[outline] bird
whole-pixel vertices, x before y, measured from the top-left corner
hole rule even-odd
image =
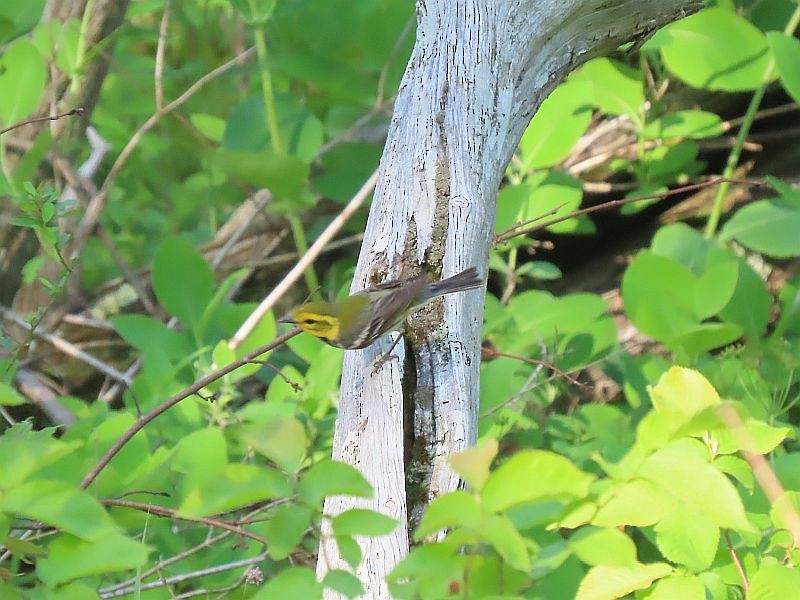
[[[279,322],[296,324],[302,330],[315,336],[331,346],[350,350],[366,348],[386,333],[403,330],[406,318],[417,309],[434,299],[444,295],[479,288],[485,284],[476,267],[471,267],[439,282],[431,282],[426,274],[404,279],[394,280],[365,289],[337,302],[313,301],[297,306]],[[385,356],[389,354],[399,340],[399,336]]]

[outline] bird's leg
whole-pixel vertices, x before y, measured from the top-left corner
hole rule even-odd
[[[373,367],[372,374],[375,375],[382,369],[384,364],[390,360],[397,360],[399,357],[392,355],[392,352],[403,336],[403,332],[399,331],[396,339],[392,343],[389,349],[375,360]]]

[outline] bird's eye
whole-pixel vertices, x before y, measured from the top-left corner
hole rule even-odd
[[[311,325],[318,323],[318,320],[309,318],[310,319],[306,319],[305,323]]]

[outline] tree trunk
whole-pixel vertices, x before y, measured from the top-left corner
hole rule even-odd
[[[499,182],[523,132],[540,103],[575,66],[700,8],[700,2],[683,0],[417,0],[417,40],[399,90],[352,291],[389,279],[427,272],[435,278],[450,276],[471,265],[486,274]],[[371,508],[401,521],[392,535],[362,541],[364,558],[357,572],[370,598],[389,598],[384,577],[409,550],[409,533],[431,498],[458,488],[459,479],[448,466],[448,456],[476,443],[477,429],[481,329],[484,295],[478,290],[449,295],[419,312],[398,350],[402,358],[373,373],[373,361],[389,347],[389,337],[364,350],[346,352],[333,457],[357,466],[374,486],[374,497],[368,501],[337,497],[326,500],[325,512],[329,517],[356,506]],[[317,567],[320,577],[333,568],[347,568],[332,538],[324,534]],[[323,534],[332,533],[323,523]]]

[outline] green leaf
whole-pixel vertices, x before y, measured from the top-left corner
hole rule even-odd
[[[41,580],[50,585],[55,585],[83,577],[138,568],[144,564],[151,550],[147,546],[117,533],[111,533],[93,541],[86,541],[70,535],[60,535],[48,547],[48,556],[38,561],[36,571]]]
[[[192,113],[189,117],[191,123],[200,133],[212,141],[218,143],[222,141],[225,129],[225,121],[222,119],[213,115],[201,113]]]
[[[309,162],[321,146],[323,138],[323,128],[319,119],[294,97],[280,94],[275,97],[278,119],[278,128],[282,142],[287,152]],[[245,99],[231,110],[224,131],[223,141],[225,148],[238,151],[259,152],[272,149],[270,132],[267,125],[263,96],[259,94]]]
[[[707,596],[705,587],[702,580],[696,576],[688,575],[673,575],[659,580],[654,587],[653,591],[645,596],[645,600],[706,600],[706,598],[716,598],[716,596]]]
[[[800,102],[800,39],[775,31],[767,32],[767,37],[774,56],[776,66],[783,85],[787,92],[796,102]]]
[[[738,261],[731,255],[725,259],[719,257],[713,262],[709,260],[709,264],[698,281],[695,289],[694,304],[695,314],[700,318],[707,318],[718,314],[729,302],[733,296],[738,281],[739,271]],[[721,257],[723,254],[709,254],[709,259],[713,256]]]
[[[522,221],[545,216],[545,221],[565,216],[578,209],[583,199],[583,187],[580,181],[564,173],[553,171],[545,173],[541,173],[534,177],[530,177],[525,180],[535,183],[527,200],[527,206],[523,208]],[[578,233],[585,234],[595,232],[595,225],[584,215],[579,217],[570,219],[548,226],[546,230],[555,233]]]
[[[615,485],[608,492],[591,522],[597,526],[606,527],[616,527],[628,525],[641,527],[655,524],[669,514],[676,505],[676,501],[657,486],[648,481],[636,479],[631,481]]]
[[[16,406],[25,404],[26,400],[9,384],[4,382],[0,382],[0,405],[9,406]]]
[[[621,598],[635,591],[649,587],[654,581],[671,573],[672,569],[667,563],[655,563],[651,564],[640,564],[624,567],[605,565],[592,567],[581,582],[575,600],[610,600],[616,598]]]
[[[735,324],[742,328],[744,334],[752,339],[756,339],[763,335],[769,321],[772,303],[772,298],[762,280],[744,260],[739,260],[739,274],[735,291],[730,301],[719,314],[720,318],[726,322]]]
[[[0,120],[4,126],[10,126],[25,118],[37,108],[44,94],[46,78],[46,67],[33,43],[26,39],[20,39],[9,46],[0,57],[0,89],[5,90],[0,96]]]
[[[369,509],[353,508],[343,512],[331,519],[331,525],[336,536],[351,536],[355,535],[372,536],[380,536],[387,535],[394,531],[398,524],[397,520],[391,517]]]
[[[244,22],[251,27],[264,25],[269,21],[274,11],[277,0],[231,0],[231,3],[240,14]]]
[[[659,48],[667,68],[684,81],[694,87],[712,90],[737,91],[754,90],[762,84],[771,56],[765,36],[749,22],[730,11],[719,8],[713,8],[702,11],[669,25],[656,33],[644,48]]]
[[[212,297],[213,287],[213,275],[207,263],[191,244],[181,238],[167,238],[155,253],[152,274],[153,287],[159,301],[170,314],[178,318],[187,326],[193,329],[199,324],[206,306]]]
[[[506,515],[494,515],[487,519],[484,536],[507,565],[514,569],[527,572],[531,566],[531,561],[525,539],[520,534]]]
[[[250,353],[276,337],[277,327],[273,312],[269,311],[258,321],[253,329],[233,351],[228,341],[223,340],[218,343],[212,353],[212,359],[216,368],[224,366]],[[228,375],[226,379],[232,383],[254,375],[264,367],[260,364],[255,362],[243,365]],[[267,360],[271,352],[258,355],[257,360],[262,361]],[[298,336],[302,337],[314,337],[312,336]]]
[[[0,28],[0,44],[4,44],[18,36],[29,31],[40,20],[46,0],[28,0],[30,1],[20,3],[10,2],[0,3],[0,21],[3,25]]]
[[[654,184],[666,185],[676,180],[685,179],[700,172],[703,165],[696,160],[699,150],[698,146],[694,141],[684,140],[674,144],[659,145],[651,150],[645,151],[641,161],[646,170],[645,178],[649,183]]]
[[[94,497],[70,484],[56,481],[42,480],[33,480],[7,491],[0,498],[0,511],[12,513],[49,524],[85,540],[99,540],[117,533],[118,527]]]
[[[719,527],[734,529],[745,532],[754,530],[746,517],[740,496],[731,481],[708,461],[708,453],[705,445],[698,441],[687,439],[681,439],[670,443],[646,459],[639,470],[640,475],[659,487],[676,499],[697,509]]]
[[[269,469],[246,464],[228,464],[224,470],[213,477],[204,479],[188,490],[178,511],[181,516],[194,517],[206,516],[240,507],[256,502],[291,495],[292,488],[281,474]]]
[[[191,432],[180,440],[174,448],[171,469],[176,472],[184,474],[183,490],[188,491],[204,480],[213,477],[225,470],[227,463],[227,444],[224,435],[220,429],[213,427],[209,427]]]
[[[481,525],[481,509],[473,495],[463,490],[458,490],[435,498],[428,506],[416,531],[414,537],[418,541],[441,530],[456,527],[465,527],[476,531]]]
[[[655,119],[646,126],[642,133],[645,139],[656,139],[660,140],[674,138],[700,139],[719,136],[723,134],[723,124],[721,118],[713,113],[697,110],[683,110]]]
[[[641,112],[644,102],[644,94],[641,71],[617,61],[606,58],[600,58],[588,61],[570,80],[576,79],[590,82],[593,86],[595,102],[600,109],[607,113],[615,115],[627,114],[637,123],[641,121]]]
[[[112,324],[119,335],[132,346],[145,354],[149,366],[158,367],[157,372],[173,372],[174,366],[183,361],[193,349],[189,338],[185,332],[175,331],[156,319],[142,315],[134,314],[127,315],[117,315],[110,318]]]
[[[517,268],[515,274],[518,276],[524,276],[536,280],[553,280],[561,278],[563,274],[557,266],[547,261],[531,261],[524,264]]]
[[[733,477],[742,484],[747,491],[752,494],[754,487],[754,476],[748,463],[743,459],[737,456],[731,455],[717,456],[714,462],[715,466],[723,472]]]
[[[286,197],[296,197],[302,190],[309,173],[309,166],[303,159],[290,155],[277,155],[270,151],[253,152],[223,149],[218,149],[212,158],[212,163],[233,179],[240,181],[244,184],[267,188],[273,191],[276,195]]]
[[[716,554],[720,537],[720,530],[711,520],[693,507],[682,505],[655,526],[656,543],[663,556],[672,562],[684,565],[692,571],[697,572],[704,571],[709,568]]]
[[[147,431],[141,431],[124,445],[99,475],[94,485],[95,494],[108,496],[124,493],[127,489],[124,484],[135,474],[137,468],[146,461],[150,450]],[[135,418],[132,414],[125,412],[117,412],[110,415],[93,428],[87,439],[84,451],[85,455],[91,463],[95,462],[135,423]]]
[[[696,281],[689,270],[671,259],[659,256],[648,250],[643,250],[637,256],[625,272],[622,282],[622,293],[627,314],[635,326],[642,332],[660,341],[669,342],[678,334],[698,323],[694,302]]]
[[[321,157],[322,172],[313,177],[313,188],[321,195],[341,203],[348,202],[369,176],[380,159],[380,148],[372,144],[342,142],[335,145]]]
[[[373,487],[355,467],[342,462],[325,460],[315,464],[303,475],[299,485],[299,492],[304,501],[311,505],[320,505],[326,496],[339,495],[348,495],[366,498],[372,497]]]
[[[796,569],[777,564],[763,564],[751,579],[748,596],[748,600],[780,600],[795,597],[800,586],[800,572]]]
[[[592,99],[593,88],[588,82],[577,80],[565,82],[558,86],[541,105],[528,126],[520,142],[520,149],[523,165],[520,170],[524,171],[552,166],[563,160],[588,127],[592,112]]]
[[[697,277],[702,276],[706,268],[709,254],[715,246],[714,242],[703,237],[701,233],[684,223],[680,222],[667,225],[659,229],[653,238],[651,245],[651,251],[657,255],[673,259],[688,269]]]
[[[361,597],[364,593],[364,589],[359,579],[354,575],[347,571],[339,569],[334,569],[327,572],[322,582],[325,587],[333,590],[350,598]]]
[[[623,567],[637,565],[636,546],[630,537],[618,529],[611,527],[600,528],[588,526],[580,529],[569,538],[568,544],[571,551],[583,562],[592,566],[605,565]]]
[[[322,599],[323,585],[316,581],[315,571],[304,567],[290,567],[273,577],[253,596],[253,600],[272,600],[280,598],[295,598],[305,600]]]
[[[588,493],[588,488],[594,477],[577,469],[570,461],[563,457],[550,452],[535,450],[519,452],[508,460],[492,473],[481,493],[483,505],[486,509],[492,511],[501,511],[518,504],[549,498],[569,497],[582,498]]]
[[[362,551],[360,546],[356,540],[351,536],[335,536],[335,538],[340,555],[348,564],[353,569],[358,568],[362,557]]]
[[[422,597],[435,598],[443,598],[450,595],[449,588],[450,581],[462,581],[462,569],[457,552],[450,545],[442,543],[429,543],[415,548],[395,566],[393,570],[386,578],[392,597],[400,597],[400,590],[406,592],[401,597],[412,598],[423,596],[414,593],[420,586],[424,586],[428,593]],[[401,584],[405,581],[409,582],[407,588]]]
[[[308,437],[304,426],[298,419],[292,416],[275,416],[264,423],[245,429],[243,439],[258,452],[272,461],[285,471],[293,474],[299,470],[305,458],[309,443]]]
[[[673,367],[659,378],[658,384],[649,390],[653,405],[656,411],[666,411],[680,414],[687,417],[697,414],[707,407],[719,405],[721,401],[715,389],[701,373],[691,369],[680,367]]]
[[[495,438],[487,437],[475,447],[465,450],[450,457],[449,461],[455,472],[474,489],[480,491],[489,477],[489,468],[498,451],[498,443]]]
[[[0,473],[0,490],[7,490],[20,484],[31,475],[74,451],[80,444],[76,442],[68,443],[53,438],[53,429],[46,429],[32,432],[30,422],[22,422],[7,429],[0,438],[0,464],[4,465]],[[5,367],[0,362],[0,369]]]
[[[800,229],[800,205],[783,199],[757,201],[743,207],[725,224],[720,233],[720,239],[727,241],[733,239],[752,250],[776,258],[788,258],[800,255],[800,236],[796,234]]]
[[[717,450],[718,454],[732,454],[742,450],[752,453],[765,455],[771,452],[781,443],[789,437],[793,437],[791,428],[771,426],[760,420],[749,418],[743,418],[743,427],[725,424],[715,429],[710,433],[718,445]]]
[[[4,538],[0,538],[3,546],[16,557],[24,560],[27,557],[47,556],[47,552],[41,547],[31,542],[11,536],[7,536]]]
[[[779,293],[779,297],[781,304],[781,308],[780,319],[773,333],[773,338],[778,338],[788,332],[795,332],[800,331],[800,281],[796,278],[785,283]]]
[[[73,78],[79,75],[82,65],[78,64],[78,49],[80,41],[80,36],[81,20],[73,18],[63,22],[58,33],[55,45],[53,47],[56,65],[69,77]]]
[[[310,507],[292,504],[287,504],[276,509],[267,523],[264,534],[269,542],[268,553],[275,560],[281,560],[287,557],[293,551],[303,538],[310,525],[313,511]]]

